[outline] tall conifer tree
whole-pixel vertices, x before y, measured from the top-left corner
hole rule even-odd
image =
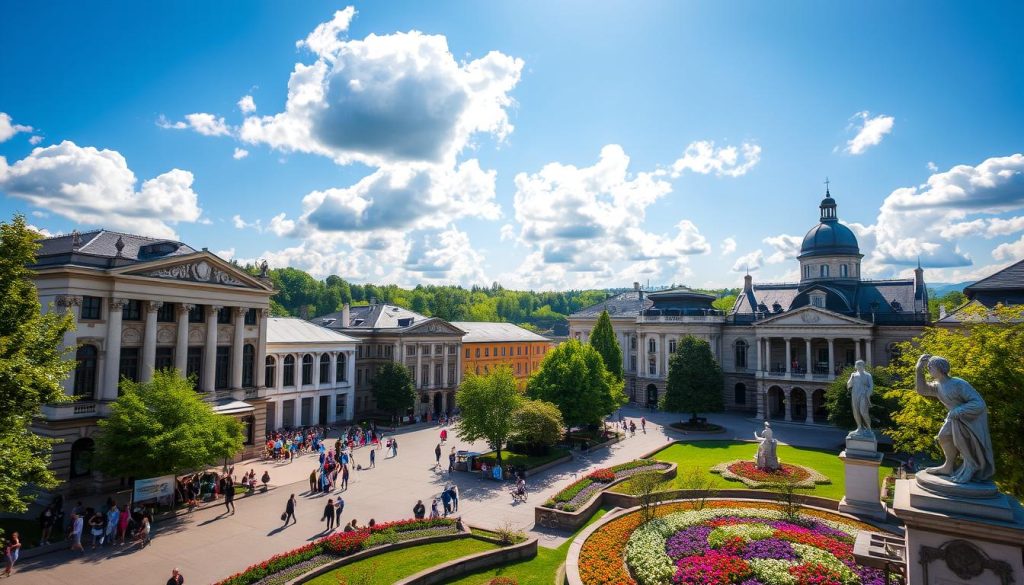
[[[695,420],[698,413],[717,412],[724,409],[723,390],[723,374],[711,351],[710,343],[690,335],[681,338],[676,352],[671,355],[665,396],[662,398],[661,409],[672,412],[689,412]]]
[[[602,311],[590,336],[590,345],[594,347],[603,359],[606,369],[619,380],[623,380],[623,355],[615,335],[608,311]]]

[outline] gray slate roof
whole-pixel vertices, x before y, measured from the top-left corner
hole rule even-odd
[[[734,307],[734,315],[750,317],[759,312],[758,304],[764,304],[771,313],[776,302],[786,311],[807,305],[809,301],[806,291],[824,288],[829,294],[826,308],[855,317],[859,312],[863,319],[874,313],[876,322],[897,321],[904,322],[913,315],[915,297],[918,293],[914,279],[897,279],[893,280],[863,280],[851,283],[825,282],[806,285],[791,283],[753,285],[752,290],[740,292]],[[896,312],[891,301],[895,301],[903,308]]]
[[[198,252],[193,248],[178,241],[152,238],[131,234],[106,230],[95,230],[77,234],[78,246],[75,245],[76,234],[67,234],[38,240],[40,247],[37,253],[36,267],[60,265],[77,265],[104,268],[151,261],[176,256],[181,256]],[[119,254],[117,248],[118,239],[123,246]]]
[[[471,322],[451,322],[451,324],[467,333],[463,338],[463,343],[488,342],[527,342],[548,341],[548,339],[511,323],[481,322]]]
[[[965,296],[973,297],[973,293],[991,290],[997,290],[1001,291],[1012,290],[1019,290],[1024,289],[1024,259],[970,285],[964,289]]]
[[[642,310],[648,308],[653,305],[646,292],[633,290],[621,293],[594,305],[582,309],[570,315],[570,318],[586,319],[599,317],[602,311],[607,310],[612,319],[625,317],[636,318]]]
[[[268,318],[267,343],[337,343],[341,344],[358,343],[359,340],[299,318],[290,318],[273,317]]]
[[[364,306],[350,307],[350,323],[346,324],[341,323],[342,311],[338,311],[310,319],[313,323],[333,329],[351,328],[356,329],[401,329],[418,324],[431,318],[398,306],[383,304],[375,304]]]

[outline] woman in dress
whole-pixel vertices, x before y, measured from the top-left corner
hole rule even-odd
[[[18,532],[12,532],[6,543],[5,550],[5,554],[6,564],[4,572],[4,576],[9,576],[12,574],[14,566],[18,559],[21,546],[19,534]]]

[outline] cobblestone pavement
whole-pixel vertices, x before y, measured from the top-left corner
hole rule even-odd
[[[104,585],[165,583],[173,567],[180,568],[188,583],[210,583],[273,555],[295,548],[326,534],[320,520],[328,495],[309,494],[308,473],[317,465],[314,455],[305,455],[293,463],[247,462],[236,466],[237,475],[254,467],[259,478],[264,468],[269,469],[273,488],[267,493],[236,499],[237,514],[225,515],[221,505],[155,524],[153,543],[147,549],[108,547],[82,554],[63,551],[23,560],[10,582],[37,585]],[[380,522],[410,517],[417,499],[423,499],[429,510],[430,500],[449,482],[457,483],[460,494],[459,514],[471,524],[494,527],[508,524],[526,530],[533,530],[533,507],[591,469],[631,460],[673,440],[752,438],[753,430],[761,426],[757,421],[735,414],[714,415],[708,418],[727,427],[728,432],[710,437],[677,433],[662,426],[675,418],[670,415],[626,408],[622,414],[629,418],[648,417],[647,434],[641,432],[618,443],[553,468],[528,480],[530,494],[528,503],[512,505],[506,486],[468,473],[449,474],[434,469],[434,448],[438,441],[438,426],[398,431],[399,449],[398,458],[384,458],[378,450],[375,469],[353,472],[348,491],[342,493],[345,503],[342,524],[355,518],[363,525],[372,517]],[[773,423],[776,438],[786,444],[838,449],[844,433],[831,427]],[[291,492],[298,496],[297,523],[281,529],[280,515]],[[558,546],[567,535],[538,532],[543,546]],[[451,447],[481,449],[483,444],[470,445],[455,439],[443,446],[442,465]],[[367,447],[356,452],[356,462],[368,466]]]

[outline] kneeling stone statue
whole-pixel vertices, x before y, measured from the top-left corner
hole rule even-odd
[[[773,432],[768,422],[766,420],[763,431],[759,436],[755,429],[754,434],[755,438],[760,442],[755,459],[755,464],[757,468],[764,470],[778,470],[780,466],[777,455],[777,442],[773,437]]]

